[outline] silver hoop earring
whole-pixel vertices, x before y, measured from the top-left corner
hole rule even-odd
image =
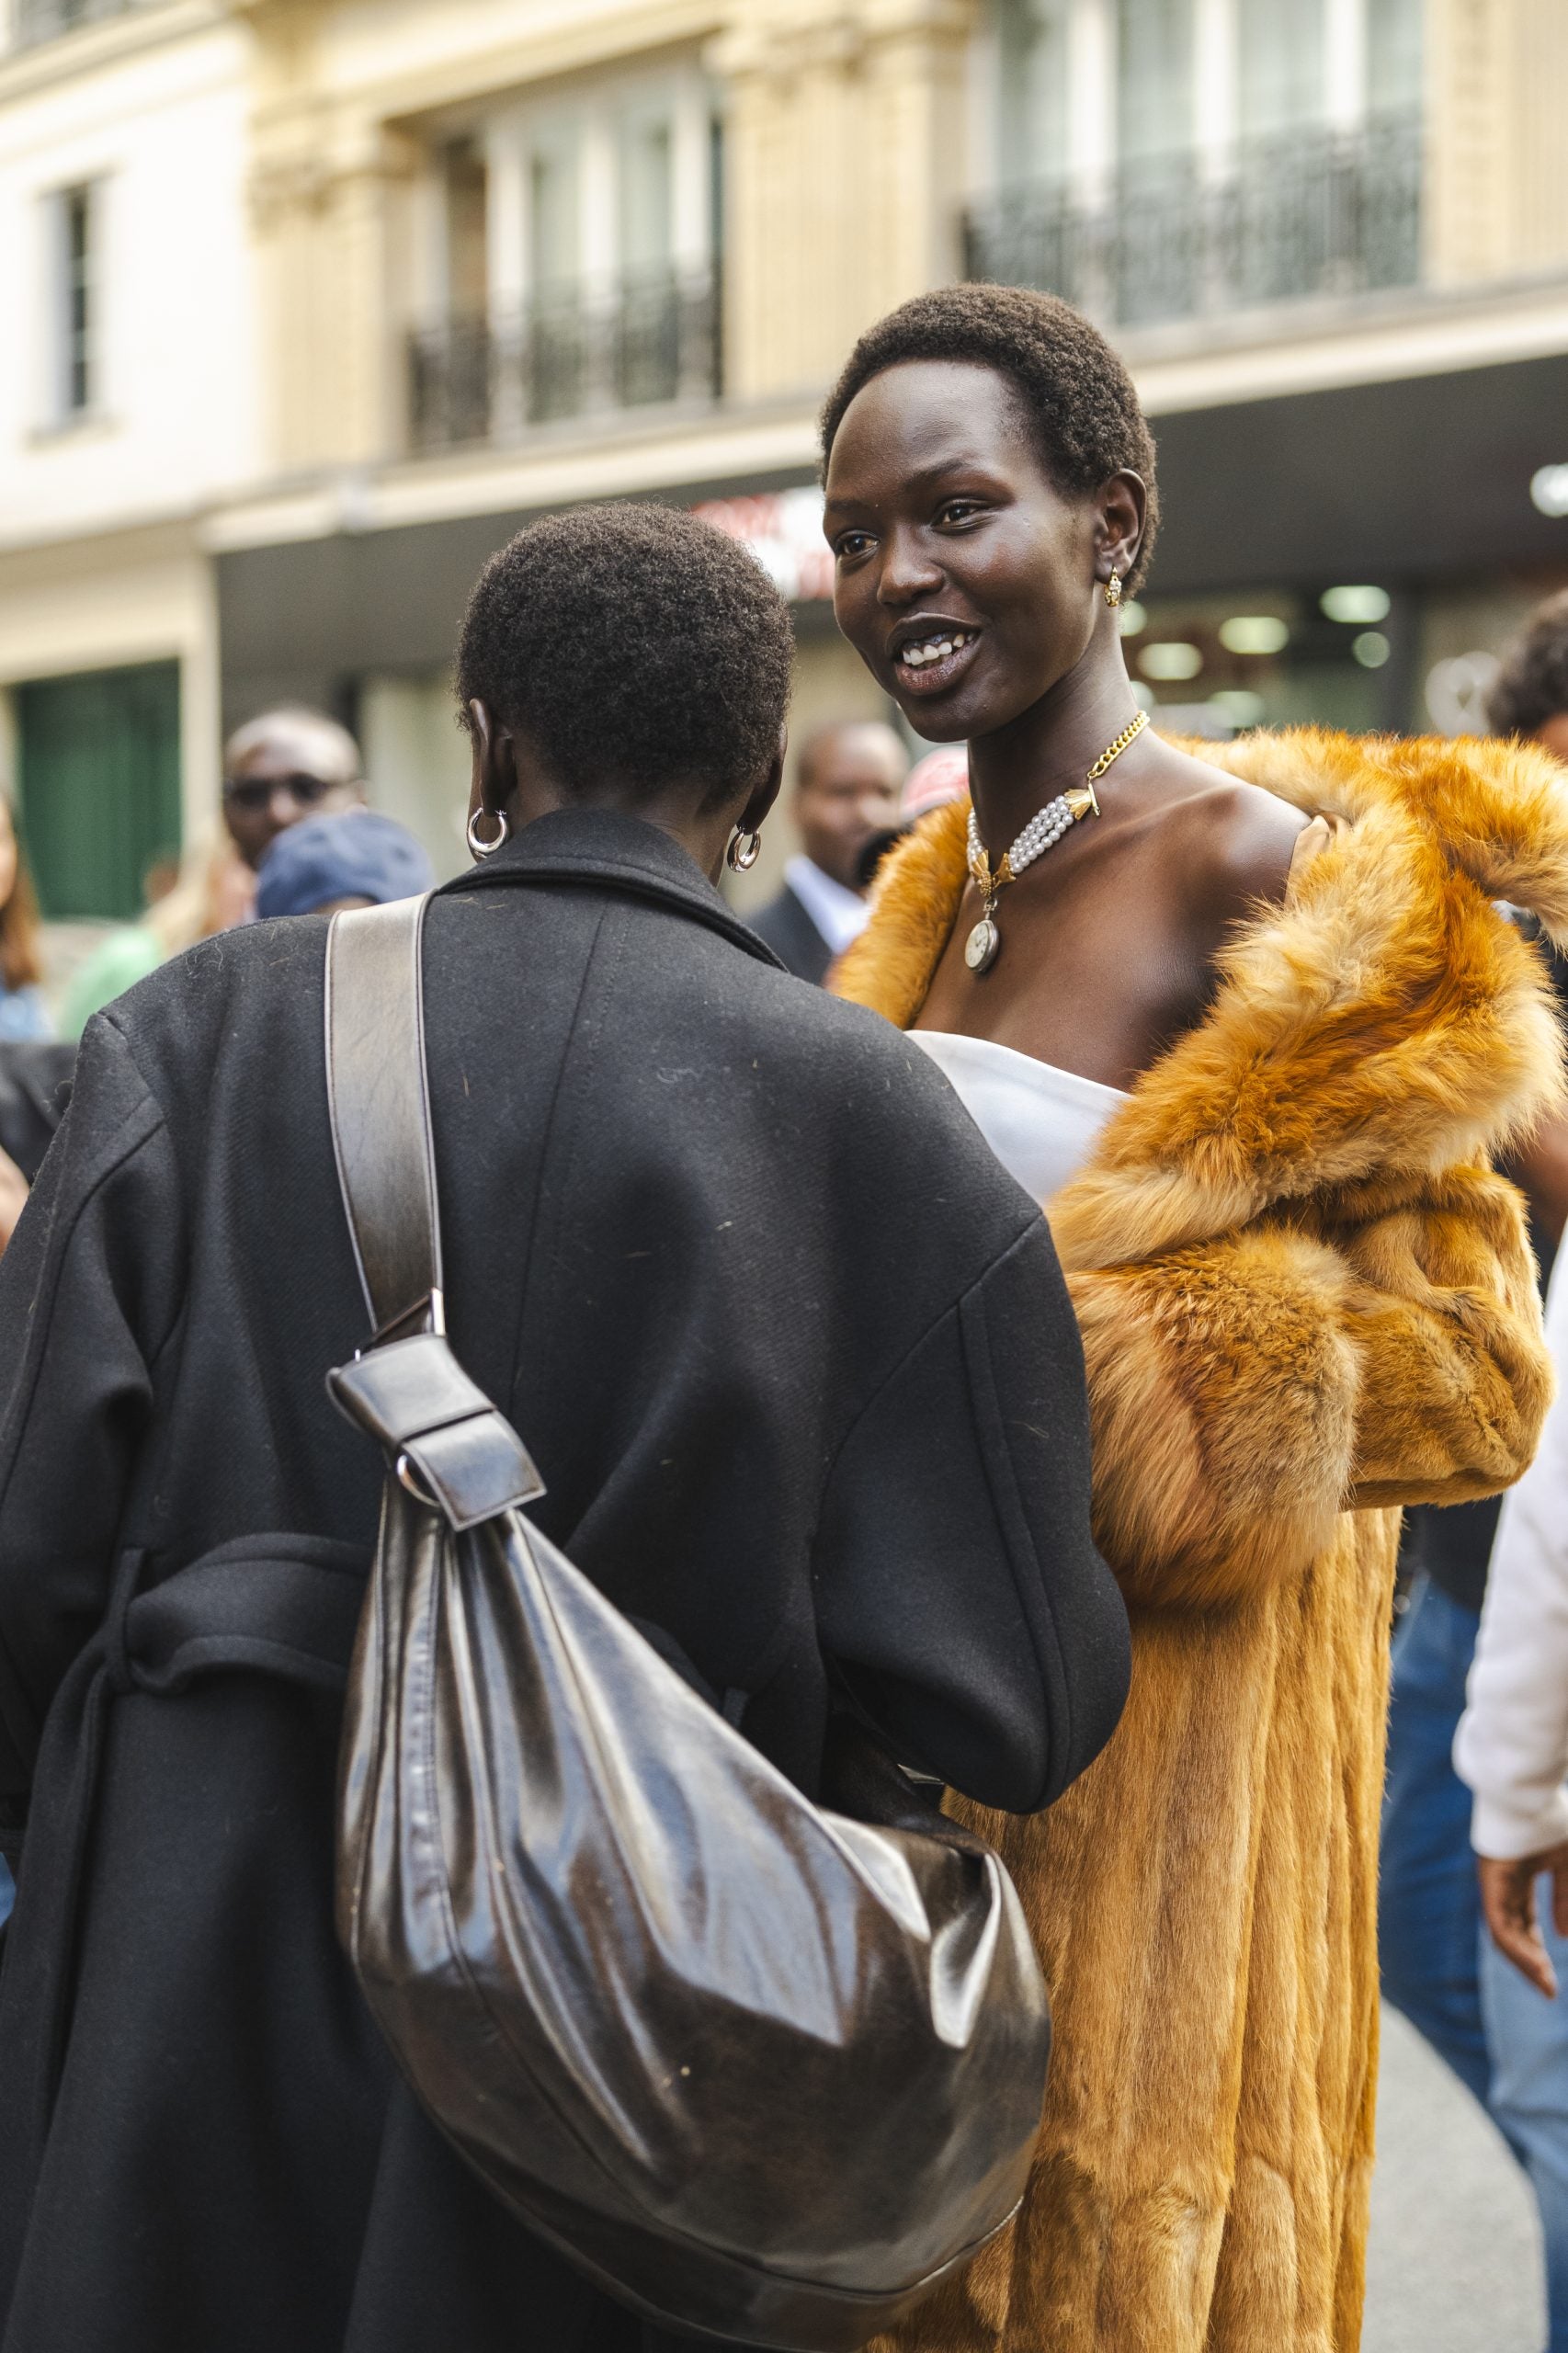
[[[470,816],[466,831],[468,846],[475,858],[483,859],[499,849],[508,838],[511,831],[510,822],[505,812],[485,812],[482,806]],[[483,813],[494,813],[498,830],[493,838],[487,841],[481,838],[476,831],[480,817]]]
[[[755,865],[760,854],[761,837],[759,829],[747,832],[737,830],[731,839],[727,850],[727,862],[733,870],[741,871],[748,870]]]

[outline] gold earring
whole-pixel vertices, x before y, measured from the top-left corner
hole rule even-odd
[[[1107,605],[1113,608],[1119,606],[1122,592],[1120,576],[1119,572],[1114,566],[1109,578],[1104,588],[1104,598]]]

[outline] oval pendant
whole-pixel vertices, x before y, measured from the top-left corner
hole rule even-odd
[[[988,971],[996,959],[1001,944],[998,929],[989,915],[981,917],[970,933],[965,949],[966,962],[970,970],[978,976]]]

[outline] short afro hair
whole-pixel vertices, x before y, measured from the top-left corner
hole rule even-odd
[[[1131,376],[1106,339],[1084,315],[1056,297],[1029,290],[967,282],[911,298],[859,337],[822,413],[821,439],[824,472],[836,432],[852,400],[872,377],[904,361],[949,360],[990,366],[1008,381],[1045,470],[1057,487],[1068,494],[1092,495],[1117,472],[1129,469],[1143,480],[1148,500],[1144,534],[1126,587],[1135,591],[1146,576],[1159,524],[1154,445]]]
[[[775,585],[745,548],[688,513],[653,504],[615,503],[576,509],[535,521],[488,561],[469,600],[457,656],[456,685],[465,721],[470,701],[482,699],[500,724],[523,735],[570,797],[585,796],[608,783],[646,797],[685,780],[699,785],[706,807],[755,790],[776,756],[791,691],[792,636],[787,608]]]
[[[1500,672],[1488,698],[1488,714],[1494,733],[1528,738],[1553,717],[1568,712],[1568,592],[1562,592],[1540,605],[1505,654]]]

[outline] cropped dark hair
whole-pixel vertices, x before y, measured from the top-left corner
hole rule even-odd
[[[1493,729],[1498,734],[1530,736],[1552,717],[1568,712],[1568,592],[1562,592],[1538,607],[1505,654],[1501,669],[1488,699],[1488,713]]]
[[[687,779],[705,787],[709,804],[756,786],[776,754],[791,688],[792,639],[787,608],[773,584],[746,549],[690,514],[653,504],[622,503],[571,510],[530,524],[486,563],[469,601],[457,656],[456,685],[461,705],[482,699],[500,723],[523,734],[569,794],[581,794],[608,782],[646,794]]]
[[[1153,552],[1159,520],[1154,444],[1128,370],[1096,326],[1057,297],[1016,288],[971,282],[947,287],[911,299],[869,328],[858,341],[822,413],[821,436],[824,469],[848,404],[872,377],[903,361],[950,360],[988,365],[1007,380],[1047,474],[1064,494],[1091,495],[1119,470],[1131,470],[1142,479],[1148,494],[1146,528],[1127,586],[1133,591],[1143,582]]]

